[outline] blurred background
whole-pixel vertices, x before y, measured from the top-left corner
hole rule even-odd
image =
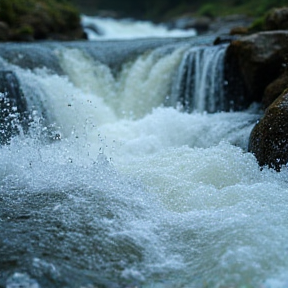
[[[81,12],[87,15],[94,15],[99,14],[104,16],[123,17],[129,17],[138,19],[151,20],[156,22],[167,21],[172,18],[185,15],[204,16],[213,17],[220,16],[224,16],[232,14],[245,14],[249,16],[259,16],[274,7],[279,7],[287,4],[287,0],[145,0],[141,1],[129,0],[122,1],[116,0],[69,0],[76,5]]]

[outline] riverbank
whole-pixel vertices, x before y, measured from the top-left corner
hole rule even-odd
[[[0,41],[23,41],[48,40],[77,40],[86,38],[81,25],[80,12],[71,4],[54,0],[47,0],[43,1],[35,0],[24,1],[16,0],[0,0]]]

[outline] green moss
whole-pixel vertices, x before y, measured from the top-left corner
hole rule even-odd
[[[198,15],[201,16],[205,16],[210,17],[212,18],[216,16],[216,8],[215,4],[209,3],[202,5],[201,7],[197,12]]]
[[[261,16],[261,17],[256,18],[253,22],[249,28],[249,31],[252,32],[256,31],[260,31],[264,30],[265,16]]]
[[[37,16],[45,14],[45,18],[49,18],[57,24],[64,25],[70,25],[75,26],[75,22],[79,23],[80,17],[78,10],[73,6],[67,2],[51,0],[0,0],[0,21],[3,21],[13,27],[20,26],[22,18]]]
[[[29,25],[25,25],[23,26],[18,29],[17,29],[16,33],[19,35],[32,35],[34,34],[34,30],[33,27],[32,27]]]
[[[48,35],[69,33],[72,31],[80,30],[80,15],[77,9],[67,1],[55,0],[0,0],[0,21],[6,22],[16,35],[27,34],[33,34],[32,36],[36,39],[45,39],[51,37]]]

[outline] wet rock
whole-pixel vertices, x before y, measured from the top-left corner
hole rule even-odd
[[[219,36],[214,40],[213,45],[217,45],[226,43],[230,43],[235,40],[239,38],[240,37],[238,37],[234,35],[221,35]]]
[[[196,30],[198,34],[200,34],[204,33],[208,31],[212,21],[211,22],[211,18],[203,16],[202,17],[198,17],[193,19],[193,21],[192,21],[186,25],[185,29],[190,29],[192,28]]]
[[[212,20],[211,18],[205,16],[197,17],[193,17],[185,16],[174,20],[167,24],[168,28],[173,29],[180,29],[185,30],[194,29],[196,30],[198,34],[202,34],[208,31]]]
[[[268,165],[270,168],[274,168],[276,170],[280,172],[281,166],[288,163],[288,90],[285,90],[267,109],[265,113],[263,118],[258,122],[252,131],[250,137],[248,150],[254,154],[258,161],[260,166]]]
[[[288,7],[284,7],[280,8],[276,8],[271,10],[266,17],[264,25],[264,29],[267,30],[287,30],[288,28]]]
[[[264,94],[262,102],[264,108],[266,108],[274,102],[278,96],[282,94],[284,90],[288,88],[288,70],[282,74],[275,80],[267,86],[264,92]]]
[[[232,35],[244,35],[248,34],[248,29],[249,31],[248,27],[244,27],[238,26],[239,27],[234,27],[231,29],[229,34]]]
[[[104,32],[94,23],[84,23],[83,28],[86,29],[93,31],[94,33],[101,36],[102,35],[104,35]]]
[[[241,27],[242,30],[245,30],[245,27],[249,27],[253,21],[253,18],[249,17],[245,15],[238,15],[234,14],[236,15],[231,15],[223,17],[218,17],[213,20],[209,28],[209,34],[215,34],[215,33],[219,35],[224,34],[230,34],[231,30],[236,29],[238,28],[236,27]]]
[[[241,80],[244,84],[245,92],[244,96],[249,103],[256,101],[261,102],[265,89],[269,84],[280,76],[283,72],[283,66],[286,62],[285,58],[288,52],[288,47],[287,43],[288,39],[288,31],[266,31],[243,37],[232,42],[229,46],[226,53],[228,61],[233,62],[234,67],[239,70]]]

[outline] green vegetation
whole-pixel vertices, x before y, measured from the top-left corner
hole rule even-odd
[[[256,31],[260,31],[264,29],[266,14],[263,16],[261,16],[255,19],[252,24],[249,28],[250,32]]]
[[[64,38],[68,35],[68,39],[74,37],[73,33],[80,30],[80,15],[77,9],[67,1],[45,0],[0,0],[0,22],[7,24],[9,28],[9,39],[14,40],[24,40],[25,36],[28,36],[32,39],[42,39],[55,38],[55,35]],[[78,34],[74,36],[78,39]]]
[[[217,9],[215,5],[216,4],[210,3],[208,3],[203,5],[198,9],[197,13],[198,15],[203,16],[211,17],[212,18],[216,16],[216,13]]]

